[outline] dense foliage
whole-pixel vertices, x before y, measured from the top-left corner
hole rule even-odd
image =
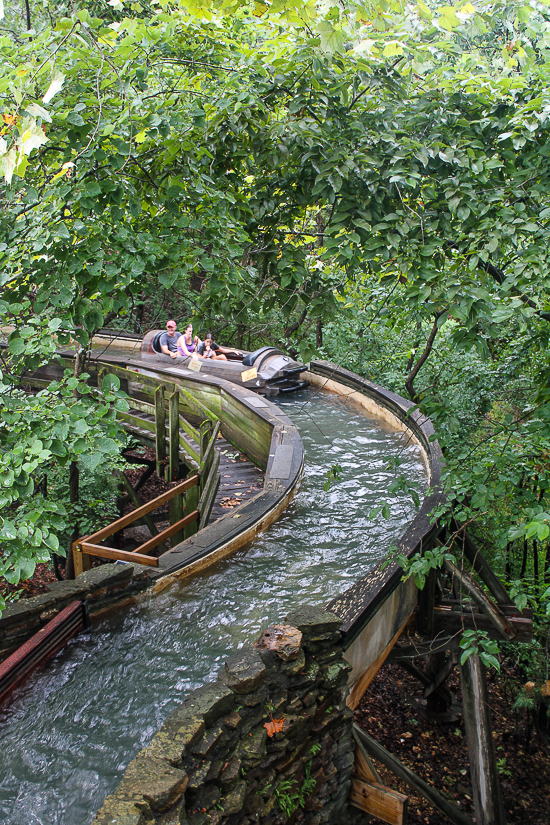
[[[8,513],[1,531],[4,569],[14,576],[30,572],[15,553],[38,557],[31,547],[44,546],[30,514],[40,511],[41,537],[55,533],[56,512],[35,507],[39,479],[55,456],[47,393],[25,401],[16,389],[25,372],[52,357],[52,333],[62,343],[74,339],[84,355],[95,330],[107,322],[135,328],[174,307],[230,335],[285,341],[307,358],[317,350],[409,395],[435,422],[447,459],[447,486],[456,492],[455,518],[470,524],[523,605],[528,598],[545,619],[550,581],[549,532],[550,363],[548,356],[550,261],[550,97],[548,92],[550,11],[546,2],[442,5],[435,2],[324,3],[154,2],[149,5],[111,0],[53,15],[36,5],[30,21],[7,14],[2,32],[0,169],[5,182],[0,192],[1,322],[14,325],[4,357],[3,395],[46,410],[16,438],[27,469],[16,459],[8,404],[0,432],[1,459],[13,470],[3,488]],[[85,409],[78,392],[71,406],[76,438],[80,421],[114,439],[101,397]],[[72,465],[97,451],[90,437],[77,457],[67,448]],[[24,530],[17,548],[9,543],[15,522]]]

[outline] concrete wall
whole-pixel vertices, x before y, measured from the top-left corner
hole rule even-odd
[[[106,564],[81,574],[73,581],[57,582],[47,585],[48,593],[8,604],[0,616],[0,655],[3,659],[43,627],[71,602],[87,600],[90,616],[94,616],[107,609],[132,598],[151,584],[150,574],[151,568],[137,564],[120,565],[116,564]]]

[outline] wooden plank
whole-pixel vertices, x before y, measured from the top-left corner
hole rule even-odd
[[[182,494],[173,498],[169,504],[169,520],[171,526],[175,525],[183,520],[184,514],[184,498]],[[173,532],[170,538],[170,547],[173,547],[183,540],[183,533],[181,529]]]
[[[489,700],[485,675],[485,668],[478,655],[472,655],[460,666],[465,725],[473,793],[474,806],[477,825],[506,825],[506,821],[496,763],[489,706]]]
[[[500,633],[503,639],[510,640],[514,638],[515,634],[515,630],[513,626],[495,603],[490,599],[486,595],[477,584],[465,571],[461,570],[449,560],[445,560],[443,564],[446,570],[455,577],[460,587],[477,603],[481,610],[491,621]]]
[[[484,582],[499,605],[509,605],[513,604],[511,599],[505,588],[499,579],[493,571],[485,558],[468,533],[455,522],[453,522],[453,530],[458,531],[457,540],[459,546],[463,547],[464,554],[474,569]]]
[[[420,634],[429,638],[433,638],[434,634],[434,618],[435,596],[437,577],[437,572],[433,567],[429,572],[423,589],[419,591],[418,599],[419,605],[416,623],[417,630]]]
[[[220,455],[216,453],[214,459],[204,490],[199,501],[198,508],[200,512],[200,517],[199,530],[206,526],[210,518],[212,510],[220,483],[219,465],[220,461]]]
[[[200,442],[200,435],[197,429],[194,427],[180,414],[180,428],[184,430],[198,446]]]
[[[208,475],[214,458],[216,440],[219,429],[213,431],[205,452],[202,457],[201,468],[203,474],[203,478],[206,479]]]
[[[155,422],[144,419],[129,412],[123,412],[117,411],[116,414],[117,419],[129,424],[139,429],[145,430],[150,432],[155,433]]]
[[[141,502],[126,475],[121,470],[120,475],[121,479],[130,498],[137,508],[141,507]],[[158,536],[158,531],[153,521],[149,515],[146,513],[143,517],[144,522],[150,531],[152,536]]]
[[[124,551],[116,549],[93,544],[89,542],[83,542],[79,545],[82,549],[82,553],[87,553],[91,555],[99,557],[138,563],[149,566],[158,567],[158,559],[153,557],[133,552]]]
[[[203,419],[207,418],[215,422],[218,418],[206,405],[199,401],[197,397],[179,384],[179,390],[181,394],[183,402],[187,405],[197,414]]]
[[[200,493],[200,489],[198,485],[196,485],[187,493],[186,500],[186,505],[189,510],[192,511],[198,510],[199,497]],[[198,528],[198,522],[189,523],[184,529],[184,538],[186,539],[197,532]]]
[[[200,463],[203,464],[203,458],[208,446],[210,440],[210,436],[212,427],[212,423],[209,418],[201,423],[199,430],[200,434]]]
[[[164,469],[166,457],[166,420],[165,397],[165,391],[164,386],[160,385],[155,390],[155,422],[156,444],[157,476],[162,477]]]
[[[387,659],[387,663],[408,659],[413,659],[417,657],[445,650],[454,650],[458,649],[460,640],[457,636],[446,636],[431,640],[415,643],[414,645],[400,646],[395,646],[390,653]]]
[[[137,551],[142,554],[148,552],[164,540],[183,530],[188,525],[198,520],[200,514],[198,510],[193,511],[145,543],[137,547],[135,551],[131,551],[133,556]]]
[[[157,508],[177,495],[198,485],[199,479],[199,475],[193,475],[162,495],[147,503],[93,534],[89,536],[86,540],[90,542],[95,543],[102,541],[129,524],[148,513]],[[81,538],[75,543],[80,544],[82,540]]]
[[[353,806],[365,812],[374,816],[391,825],[405,825],[407,821],[408,807],[408,797],[377,783],[365,781],[356,777],[352,777],[350,796],[350,801]]]
[[[350,708],[355,709],[363,695],[381,667],[397,641],[408,621],[408,616],[405,621],[381,652],[368,668],[355,683],[352,688],[348,697],[347,703]]]
[[[446,660],[443,666],[432,678],[429,684],[425,687],[424,694],[424,698],[428,697],[444,683],[452,672],[457,662],[457,656],[455,653],[451,653]]]
[[[169,474],[167,480],[174,481],[178,479],[179,475],[179,466],[180,462],[179,457],[179,392],[175,392],[170,395],[168,400],[169,408],[169,453],[168,458],[169,462],[168,469]]]
[[[503,637],[500,631],[496,629],[491,619],[483,613],[463,613],[443,607],[436,607],[434,611],[435,633],[447,636],[461,633],[463,629],[478,629],[487,631],[490,638],[499,640]],[[533,629],[532,619],[508,616],[507,621],[513,628],[513,642],[527,642],[532,641]]]
[[[381,780],[377,770],[374,764],[371,760],[359,739],[355,736],[355,731],[353,731],[356,745],[355,750],[354,773],[361,779],[365,781],[376,782],[381,784]]]
[[[473,821],[455,805],[444,797],[436,790],[428,784],[380,744],[354,723],[354,731],[370,756],[381,763],[427,800],[442,813],[457,825],[473,825]]]
[[[74,570],[74,574],[75,578],[85,571],[85,563],[89,563],[88,557],[84,554],[80,552],[79,547],[79,540],[73,542],[72,547]]]
[[[180,431],[179,436],[179,445],[183,450],[188,457],[192,460],[198,469],[200,465],[200,458],[198,450],[195,450],[185,439],[185,438]],[[182,424],[182,417],[180,414],[179,420],[180,428],[183,429]]]

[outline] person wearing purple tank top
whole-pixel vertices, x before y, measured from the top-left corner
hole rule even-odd
[[[185,332],[177,339],[177,345],[178,353],[184,357],[190,356],[195,359],[197,359],[196,346],[199,340],[197,335],[193,339],[193,331],[192,324],[188,324],[185,329]]]

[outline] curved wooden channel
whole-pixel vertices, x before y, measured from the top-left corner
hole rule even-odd
[[[351,690],[349,704],[354,708],[390,652],[417,607],[419,591],[412,578],[402,582],[403,569],[394,561],[383,560],[370,570],[367,575],[329,603],[326,607],[341,618],[345,655],[352,667],[349,679]],[[313,386],[331,391],[346,397],[405,432],[420,446],[429,474],[429,486],[418,513],[397,542],[399,552],[409,557],[418,551],[428,549],[444,528],[432,522],[431,513],[445,498],[440,488],[442,455],[431,421],[413,408],[413,404],[400,396],[377,385],[335,364],[323,361],[312,361],[307,376]]]

